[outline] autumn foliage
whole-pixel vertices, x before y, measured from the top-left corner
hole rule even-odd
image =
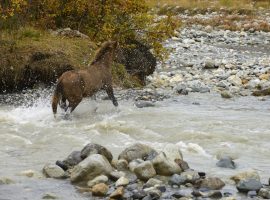
[[[103,41],[111,39],[117,40],[124,43],[128,40],[137,40],[142,42],[153,48],[156,55],[161,58],[164,57],[164,50],[161,44],[164,40],[173,35],[174,31],[179,25],[179,21],[170,16],[157,17],[150,9],[144,0],[60,0],[6,0],[1,1],[0,10],[0,29],[13,28],[18,28],[21,26],[29,25],[44,29],[54,29],[68,27],[82,32],[86,34],[94,41]]]

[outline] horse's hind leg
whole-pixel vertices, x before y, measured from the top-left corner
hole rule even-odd
[[[67,109],[66,98],[64,97],[62,97],[60,105],[60,107],[66,111]]]
[[[114,106],[118,106],[118,103],[114,95],[112,86],[111,85],[107,85],[105,88],[106,92],[108,95],[110,99],[111,100],[112,100]]]

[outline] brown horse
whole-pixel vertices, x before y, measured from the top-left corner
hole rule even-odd
[[[118,103],[113,93],[112,82],[112,77],[111,70],[115,52],[117,46],[117,42],[113,41],[109,41],[103,43],[101,47],[97,52],[95,58],[87,68],[83,70],[76,70],[68,71],[62,74],[57,83],[56,88],[53,95],[52,102],[52,109],[54,114],[56,115],[58,103],[67,113],[68,109],[70,113],[77,107],[84,97],[89,97],[93,95],[101,89],[105,89],[109,97],[112,101],[114,106],[118,106]],[[66,101],[69,101],[67,106]]]

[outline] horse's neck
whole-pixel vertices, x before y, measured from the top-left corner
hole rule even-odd
[[[113,60],[113,52],[107,52],[109,53],[105,53],[99,60],[95,61],[96,62],[92,64],[98,65],[102,65],[104,67],[110,68],[112,64]]]

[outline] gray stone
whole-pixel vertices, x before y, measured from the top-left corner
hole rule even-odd
[[[224,168],[228,168],[235,169],[236,167],[235,163],[234,162],[231,157],[227,156],[224,156],[220,158],[220,160],[215,164],[219,167]]]
[[[146,184],[148,187],[152,187],[157,185],[161,185],[163,182],[160,180],[154,178],[150,178],[146,183]]]
[[[102,175],[108,175],[111,173],[112,169],[111,165],[105,157],[99,154],[94,154],[87,157],[87,158],[74,167],[71,171],[71,180],[72,182],[87,181],[91,180],[97,176]]]
[[[185,183],[186,179],[180,175],[179,174],[175,174],[170,178],[169,183],[171,185],[175,185],[179,186]]]
[[[166,154],[167,159],[172,160],[170,161],[175,161],[177,159],[183,160],[182,152],[181,151],[179,147],[180,146],[178,146],[174,144],[167,144],[163,147],[162,151]]]
[[[159,175],[170,176],[174,174],[179,174],[182,170],[178,164],[173,161],[168,159],[166,156],[167,155],[163,152],[162,152],[152,160],[152,162],[157,174]]]
[[[142,163],[141,163],[134,168],[134,172],[139,179],[143,180],[147,180],[155,176],[156,174],[156,172],[151,162],[150,161],[146,161]]]
[[[152,159],[157,153],[154,149],[146,145],[138,143],[137,143],[133,145],[125,149],[125,150],[121,152],[118,158],[120,161],[120,159],[124,159],[128,161],[129,162],[135,159],[149,160],[147,159],[151,158]]]
[[[108,177],[104,175],[101,175],[94,178],[94,179],[87,182],[87,186],[91,187],[100,183],[107,183],[108,181]]]
[[[184,171],[186,172],[182,172],[180,176],[181,176],[185,183],[195,183],[198,179],[199,181],[200,177],[198,173],[199,172],[193,171]]]
[[[221,93],[221,97],[224,98],[229,99],[233,97],[231,93],[230,92],[225,90],[226,91],[222,91]]]
[[[81,151],[81,158],[84,159],[89,156],[93,154],[98,154],[102,155],[110,162],[112,161],[113,157],[111,153],[108,149],[101,145],[93,143],[90,143],[86,145]]]
[[[112,171],[109,176],[111,179],[115,181],[122,177],[126,175],[126,173],[122,171]]]
[[[242,80],[238,77],[239,76],[233,75],[231,76],[227,79],[228,81],[229,82],[235,86],[242,86]]]
[[[260,181],[260,177],[257,171],[251,170],[249,171],[247,171],[241,172],[229,178],[231,179],[237,183],[242,180],[254,179]]]
[[[270,199],[270,188],[261,188],[259,191],[258,195],[263,198],[266,199]]]
[[[210,58],[206,58],[205,60],[204,67],[206,69],[210,69],[217,68],[217,67],[214,60]]]
[[[133,172],[134,172],[134,169],[140,164],[144,162],[142,159],[136,159],[134,160],[133,160],[130,162],[128,166],[130,171]]]
[[[183,95],[188,95],[188,91],[186,85],[182,84],[180,84],[174,87],[174,91],[178,94]]]
[[[211,190],[218,190],[222,189],[225,185],[225,184],[220,178],[214,177],[208,177],[206,178],[201,180],[199,184],[200,189],[201,188],[205,188]]]
[[[190,168],[187,162],[181,159],[177,159],[173,160],[178,164],[179,167],[180,165],[181,170],[184,171],[188,170]]]
[[[69,169],[73,167],[83,160],[81,157],[81,152],[79,151],[73,151],[67,158],[62,161],[56,161],[56,165],[57,165],[63,169],[64,170],[65,170]]]
[[[123,177],[119,178],[115,183],[116,188],[117,187],[121,186],[125,186],[129,184],[129,180],[125,177]]]
[[[60,167],[54,164],[46,164],[43,169],[43,173],[48,177],[53,178],[65,178],[66,176],[66,174],[64,170]]]
[[[116,164],[116,168],[119,170],[127,170],[128,168],[128,162],[124,159],[119,159],[121,160],[117,160]]]
[[[149,187],[151,188],[145,188],[144,190],[151,198],[152,199],[159,199],[161,197],[162,193],[161,191],[154,187]]]
[[[243,180],[239,181],[239,182],[236,187],[237,187],[237,189],[241,192],[257,191],[259,191],[262,187],[262,186],[261,182],[255,179],[246,179],[248,180]]]

